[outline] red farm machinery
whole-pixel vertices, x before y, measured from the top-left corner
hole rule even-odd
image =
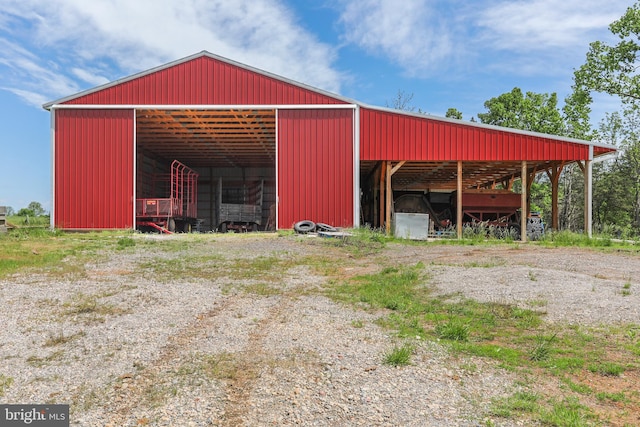
[[[154,179],[154,186],[169,194],[169,198],[142,198],[136,199],[136,225],[138,230],[156,230],[162,233],[185,232],[190,232],[194,226],[198,226],[197,211],[197,189],[198,173],[175,159],[171,164],[170,174],[155,174]]]

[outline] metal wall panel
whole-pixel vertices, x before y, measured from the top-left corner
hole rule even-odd
[[[182,104],[189,105],[200,104],[223,105],[306,104],[344,104],[345,102],[294,84],[204,56],[181,63],[68,101],[67,104],[92,104],[105,105],[110,104],[131,105],[136,104],[153,105],[175,105]]]
[[[54,197],[54,227],[62,229],[118,229],[133,228],[133,190],[134,176],[133,158],[134,114],[132,110],[77,110],[55,110],[54,178],[55,182]]]
[[[278,162],[277,166],[278,182],[278,228],[290,230],[297,221],[306,220],[325,223],[334,226],[347,227],[354,225],[354,194],[353,121],[354,111],[350,109],[312,109],[308,110],[278,110]]]
[[[581,144],[549,138],[478,127],[421,117],[410,116],[400,113],[361,108],[360,133],[361,142],[360,151],[362,161],[374,160],[411,161],[533,161],[550,160],[569,161],[588,159],[589,145]]]

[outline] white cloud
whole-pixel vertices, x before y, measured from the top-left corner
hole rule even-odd
[[[75,67],[70,70],[74,75],[82,80],[95,86],[102,85],[108,83],[109,79],[101,75],[97,74],[95,70],[88,70]]]
[[[453,21],[446,23],[444,17],[438,13],[434,1],[410,0],[355,0],[341,3],[344,8],[341,14],[341,21],[344,25],[345,40],[361,47],[371,53],[388,57],[412,75],[420,74],[442,67],[442,61],[450,62],[456,54],[451,37]]]
[[[594,41],[593,36],[621,16],[629,5],[628,1],[614,0],[608,1],[605,7],[601,1],[587,0],[527,0],[525,1],[503,1],[492,4],[484,10],[477,11],[477,24],[481,31],[483,43],[489,43],[491,47],[513,51],[538,51],[552,49],[565,49],[584,45],[585,53],[589,42]]]
[[[166,0],[116,0],[102,1],[68,0],[61,2],[46,0],[7,0],[7,5],[0,13],[0,29],[19,42],[20,47],[0,54],[0,60],[3,65],[17,75],[9,86],[15,87],[14,93],[25,90],[42,94],[51,99],[72,94],[88,87],[78,80],[95,85],[172,61],[205,50],[262,69],[338,93],[343,76],[332,67],[336,56],[333,48],[320,42],[297,23],[294,15],[278,0],[184,0],[179,2]]]

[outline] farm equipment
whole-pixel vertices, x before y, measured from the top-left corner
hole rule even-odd
[[[250,184],[244,184],[239,187],[223,188],[222,177],[218,181],[218,195],[217,212],[218,224],[216,228],[221,232],[226,232],[231,229],[238,231],[257,231],[262,222],[262,211],[264,184],[264,179]]]
[[[508,190],[469,190],[463,191],[462,200],[463,223],[483,223],[490,226],[499,227],[508,227],[513,229],[519,233],[520,229],[519,214],[519,210],[521,207],[521,195]],[[452,210],[455,211],[455,202]]]
[[[480,189],[478,190],[465,190],[462,195],[463,225],[468,226],[482,225],[507,231],[509,235],[520,236],[521,195],[508,190],[492,189]],[[452,232],[451,228],[455,223],[455,217],[457,197],[455,193],[422,193],[408,192],[397,197],[394,204],[394,213],[411,213],[428,214],[431,221],[429,235],[445,235]],[[544,232],[544,225],[538,213],[531,213],[527,219],[527,233],[532,238],[539,238]]]
[[[169,234],[177,231],[190,232],[193,226],[198,225],[197,212],[197,187],[198,173],[175,159],[171,164],[170,175],[159,175],[159,181],[164,181],[164,188],[168,184],[170,194],[168,198],[141,198],[136,200],[136,225],[138,229],[154,229]]]

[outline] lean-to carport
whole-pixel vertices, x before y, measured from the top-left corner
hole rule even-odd
[[[577,163],[584,172],[585,184],[585,230],[590,236],[592,228],[592,162],[594,157],[615,151],[614,147],[603,144],[454,120],[373,107],[362,107],[361,112],[361,181],[373,194],[373,221],[376,226],[385,226],[389,233],[394,191],[454,191],[457,198],[455,217],[458,237],[462,235],[463,190],[500,187],[511,189],[514,181],[519,178],[522,182],[520,223],[521,237],[525,241],[529,189],[537,173],[547,173],[552,187],[552,228],[558,229],[558,184],[561,171],[569,163]]]

